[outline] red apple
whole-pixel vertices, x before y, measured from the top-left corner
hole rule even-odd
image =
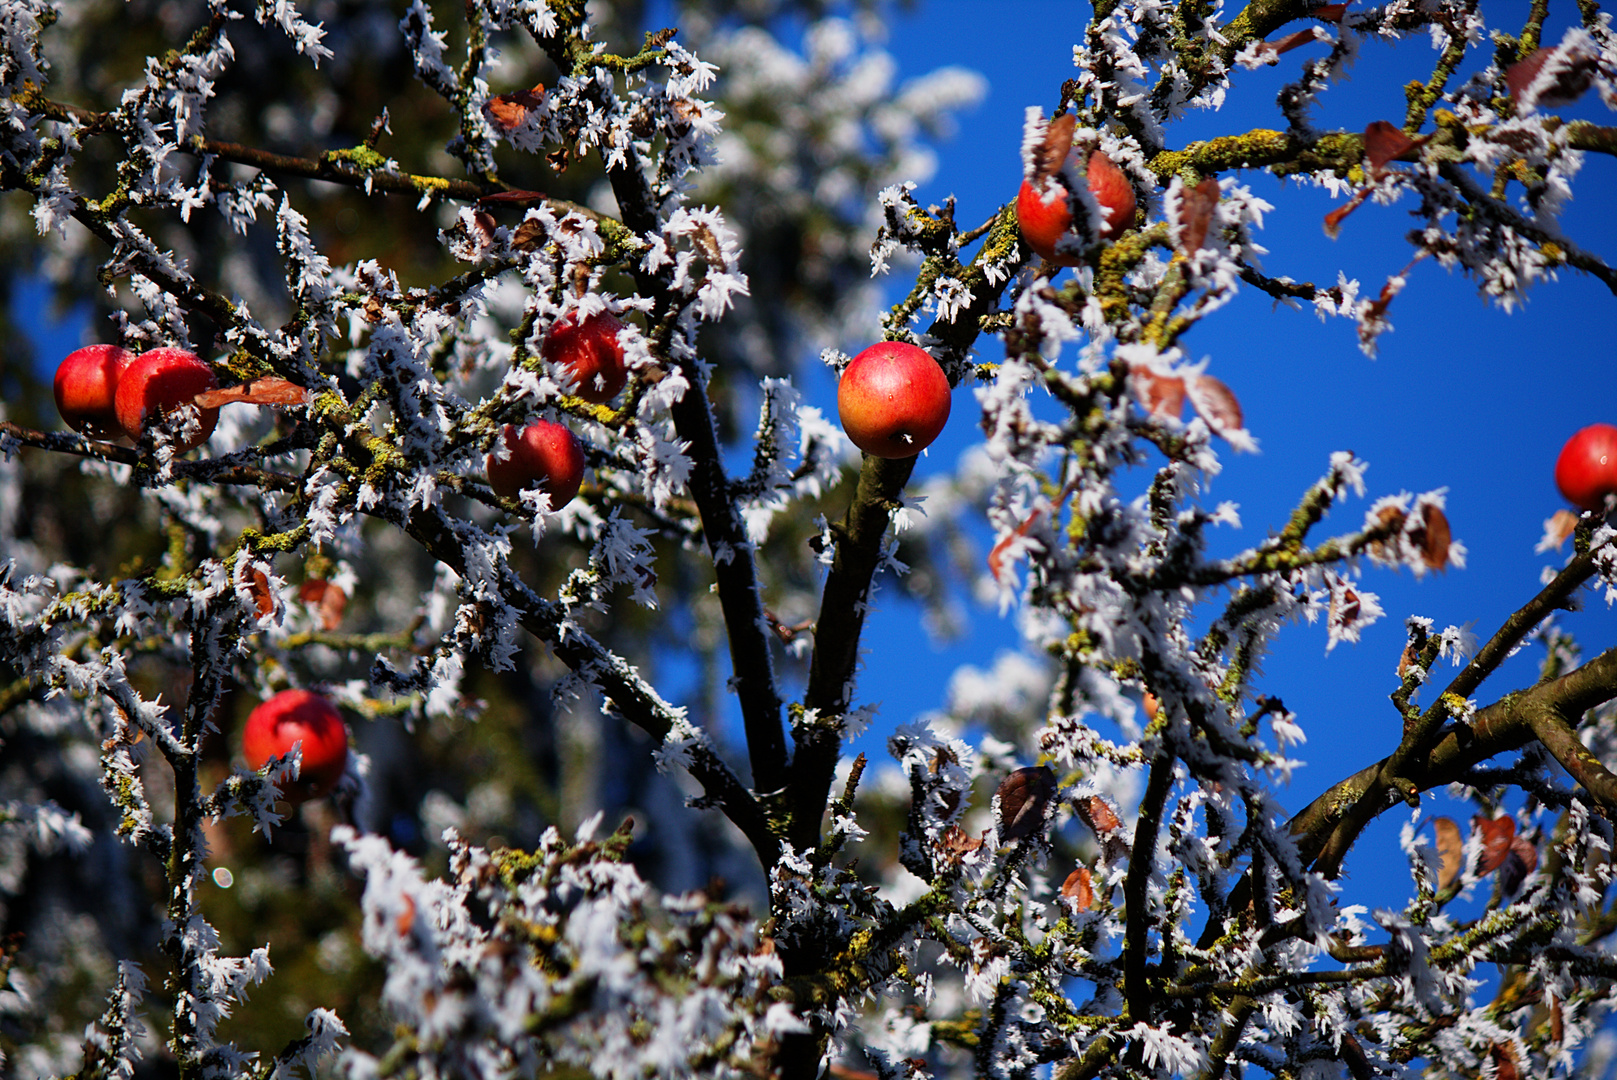
[[[141,354],[129,363],[119,380],[115,400],[117,419],[127,434],[137,441],[147,425],[191,402],[196,395],[219,387],[213,370],[193,353],[179,348],[161,347]],[[176,446],[179,451],[188,450],[207,440],[217,424],[218,408],[200,409],[200,425],[196,433]]]
[[[1042,258],[1056,265],[1067,266],[1077,265],[1081,260],[1077,255],[1057,253],[1056,243],[1071,231],[1072,221],[1066,190],[1059,181],[1052,178],[1037,188],[1031,180],[1024,180],[1017,198],[1017,215],[1022,234],[1029,247]],[[1090,154],[1086,174],[1086,184],[1100,205],[1104,220],[1099,239],[1111,240],[1122,234],[1134,220],[1137,198],[1123,171],[1103,152],[1096,150]]]
[[[604,404],[612,400],[626,385],[628,374],[618,334],[624,327],[623,323],[610,314],[602,312],[588,317],[579,322],[575,314],[564,317],[553,326],[541,347],[541,357],[560,365],[568,371],[574,383],[574,393],[587,402]]]
[[[864,452],[879,457],[895,459],[915,456],[940,434],[949,416],[951,399],[949,382],[936,361],[923,349],[904,342],[884,341],[871,346],[854,357],[841,376],[838,388],[839,417],[849,438]]]
[[[1571,503],[1585,510],[1601,510],[1605,505],[1607,496],[1617,492],[1617,426],[1599,423],[1584,428],[1573,435],[1565,444],[1555,465],[1555,481],[1562,495]]]
[[[529,425],[518,434],[515,428],[506,426],[501,439],[510,456],[502,459],[491,453],[487,459],[487,472],[490,485],[498,495],[515,499],[523,489],[532,486],[549,495],[552,510],[560,509],[575,497],[581,485],[585,462],[581,444],[568,427],[558,423],[540,420]]]
[[[115,398],[119,377],[132,358],[129,352],[116,345],[98,344],[81,348],[69,354],[59,365],[54,377],[54,395],[58,410],[64,421],[76,430],[95,437],[116,438],[123,434],[115,408]]]
[[[347,769],[348,751],[347,731],[336,707],[325,697],[306,690],[287,690],[275,695],[255,708],[249,716],[242,737],[242,746],[249,768],[261,769],[271,758],[289,753],[295,745],[302,743],[301,775],[283,789],[284,797],[293,802],[322,797],[334,788]]]

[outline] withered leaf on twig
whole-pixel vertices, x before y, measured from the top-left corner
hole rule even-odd
[[[541,191],[522,189],[512,189],[485,195],[478,200],[479,206],[488,204],[528,206],[545,201],[548,196]]]
[[[1474,817],[1473,824],[1481,835],[1482,851],[1477,870],[1479,877],[1491,873],[1503,863],[1510,851],[1515,834],[1515,821],[1510,815],[1503,815],[1494,819]]]
[[[314,578],[304,582],[298,591],[300,600],[314,607],[324,630],[328,632],[335,631],[340,625],[347,601],[347,597],[343,589],[331,582],[320,578]]]
[[[1070,150],[1077,117],[1069,113],[1055,118],[1048,124],[1043,138],[1033,151],[1032,156],[1033,175],[1029,178],[1035,184],[1042,183],[1061,169]]]
[[[1519,1080],[1519,1073],[1514,1052],[1507,1044],[1496,1043],[1491,1046],[1489,1053],[1495,1065],[1495,1080]]]
[[[266,376],[238,386],[206,391],[195,396],[192,401],[200,408],[216,408],[231,402],[276,405],[301,405],[307,403],[309,395],[306,389],[279,377]]]
[[[530,111],[540,108],[544,100],[544,84],[537,84],[531,89],[520,90],[490,98],[485,106],[486,113],[493,122],[504,131],[511,131],[522,124]]]
[[[1388,163],[1424,143],[1426,139],[1412,140],[1401,129],[1389,122],[1379,120],[1371,123],[1365,130],[1363,139],[1366,157],[1372,177],[1380,177]]]
[[[1071,872],[1062,885],[1060,895],[1071,902],[1073,909],[1079,912],[1087,911],[1093,906],[1094,894],[1091,871],[1084,867],[1080,867]]]
[[[1440,865],[1438,879],[1438,891],[1446,891],[1460,875],[1464,865],[1464,843],[1457,823],[1447,817],[1437,817],[1434,822]]]
[[[244,577],[244,582],[260,617],[271,615],[275,608],[275,595],[271,587],[267,576],[262,570],[254,567]]]
[[[1043,829],[1051,800],[1057,789],[1056,779],[1050,768],[1041,765],[1021,768],[1009,774],[999,786],[994,799],[1000,842],[1006,842],[1024,839]]]
[[[1572,104],[1591,86],[1596,68],[1596,59],[1583,51],[1573,51],[1566,59],[1565,64],[1530,103],[1556,109]],[[1558,50],[1552,47],[1542,47],[1508,68],[1505,73],[1506,86],[1513,102],[1519,106],[1523,104],[1528,90],[1537,80],[1546,63]]]
[[[1215,177],[1205,177],[1193,188],[1187,188],[1182,192],[1179,219],[1181,230],[1180,248],[1188,256],[1192,256],[1204,246],[1214,211],[1220,199],[1220,186]]]
[[[1412,535],[1420,547],[1423,562],[1428,569],[1443,570],[1448,565],[1452,538],[1450,526],[1443,511],[1434,505],[1426,504],[1423,510],[1423,526]]]
[[[1188,376],[1185,380],[1186,392],[1192,406],[1214,433],[1227,438],[1231,433],[1240,432],[1244,427],[1243,413],[1239,402],[1231,389],[1219,379],[1203,374]]]
[[[1544,524],[1544,537],[1542,543],[1544,547],[1554,546],[1558,550],[1576,529],[1580,519],[1577,514],[1565,509],[1559,509]]]
[[[1499,869],[1501,887],[1504,894],[1510,896],[1515,894],[1525,879],[1536,869],[1538,862],[1538,853],[1535,845],[1520,835],[1512,838],[1506,856]]]

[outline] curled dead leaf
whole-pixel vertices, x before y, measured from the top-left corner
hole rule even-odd
[[[1341,222],[1368,199],[1373,189],[1363,188],[1355,192],[1349,202],[1328,213],[1324,220],[1324,228],[1328,237],[1336,240],[1340,231]]]
[[[1312,13],[1313,17],[1321,21],[1333,23],[1340,23],[1349,5],[1348,3],[1332,3],[1319,6]]]
[[[1512,838],[1508,851],[1499,869],[1501,887],[1504,895],[1511,896],[1515,894],[1523,882],[1538,866],[1538,853],[1535,845],[1520,835]]]
[[[216,408],[231,402],[274,405],[305,405],[310,397],[306,389],[279,377],[267,376],[233,387],[206,391],[193,397],[193,401],[199,408]]]
[[[275,595],[267,576],[262,570],[254,567],[244,576],[244,583],[252,599],[258,614],[261,618],[272,614],[275,609]]]
[[[1384,562],[1397,562],[1396,536],[1402,528],[1406,517],[1405,512],[1395,506],[1387,505],[1377,512],[1370,528],[1382,534],[1380,538],[1371,541],[1369,549],[1372,556]]]
[[[1542,47],[1506,69],[1505,76],[1506,87],[1513,101],[1518,107],[1529,105],[1557,108],[1572,104],[1591,86],[1597,67],[1596,58],[1581,50],[1574,50],[1567,54],[1558,68],[1529,102],[1528,92],[1538,80],[1546,64],[1559,50],[1552,47]]]
[[[1482,851],[1477,868],[1478,876],[1484,876],[1501,866],[1509,854],[1515,835],[1515,821],[1510,815],[1503,815],[1493,820],[1476,815],[1473,820],[1474,827],[1480,835]]]
[[[1353,626],[1362,615],[1362,603],[1357,593],[1349,586],[1344,586],[1341,590],[1332,592],[1328,614],[1329,624],[1333,627],[1344,630]]]
[[[328,632],[336,630],[340,625],[347,601],[346,593],[338,586],[324,579],[308,579],[299,588],[299,599],[314,608],[323,629]]]
[[[1060,895],[1070,902],[1076,913],[1090,910],[1094,902],[1094,892],[1091,872],[1086,867],[1078,867],[1066,878],[1060,890]]]
[[[1260,48],[1264,54],[1275,57],[1317,40],[1329,40],[1323,36],[1326,32],[1311,27],[1306,29],[1297,31],[1273,42],[1264,42]]]
[[[525,252],[532,252],[543,246],[547,238],[547,234],[542,224],[535,220],[529,219],[520,223],[512,235],[511,245],[514,250]]]
[[[996,543],[987,557],[987,565],[991,575],[997,582],[1002,580],[1008,551],[1018,540],[1025,538],[1040,515],[1042,511],[1036,509],[1030,516],[1015,527],[1012,532]]]
[[[529,113],[542,107],[544,100],[544,85],[538,83],[532,88],[491,97],[485,105],[485,112],[493,123],[502,130],[509,132],[524,123]]]
[[[1050,768],[1041,765],[1021,768],[1011,773],[1001,782],[994,798],[999,837],[1001,843],[1024,839],[1043,830],[1051,800],[1057,789],[1056,779]]]
[[[1055,118],[1047,126],[1044,136],[1034,148],[1032,154],[1032,175],[1027,178],[1036,184],[1041,183],[1057,173],[1062,167],[1070,150],[1076,123],[1076,115],[1068,113]]]
[[[1180,229],[1180,249],[1188,256],[1192,256],[1204,246],[1214,211],[1220,199],[1220,186],[1215,177],[1205,177],[1195,187],[1183,190],[1179,216]]]
[[[1104,839],[1121,827],[1121,822],[1109,803],[1099,795],[1093,795],[1085,799],[1076,800],[1075,807],[1077,813],[1098,837]]]
[[[1186,392],[1192,406],[1214,433],[1225,437],[1244,430],[1243,414],[1239,401],[1227,385],[1214,377],[1203,374],[1191,376],[1185,379]]]
[[[1443,511],[1434,505],[1426,504],[1423,509],[1423,525],[1412,536],[1420,549],[1422,561],[1427,568],[1433,570],[1444,570],[1448,564],[1452,539],[1450,526]]]
[[[1559,549],[1575,530],[1580,519],[1578,515],[1569,510],[1560,509],[1544,522],[1543,546],[1548,547],[1552,546]]]
[[[1520,1076],[1514,1051],[1508,1044],[1496,1043],[1490,1047],[1489,1055],[1495,1065],[1494,1080],[1519,1080]]]
[[[1464,867],[1464,842],[1457,823],[1448,817],[1437,817],[1434,822],[1440,864],[1438,879],[1438,891],[1446,891],[1456,881]]]
[[[1155,419],[1177,419],[1181,415],[1186,395],[1186,386],[1184,378],[1160,374],[1143,365],[1137,365],[1131,368],[1131,383],[1137,400],[1148,415]]]
[[[1378,177],[1384,173],[1385,165],[1426,142],[1424,138],[1418,141],[1410,138],[1399,128],[1390,122],[1379,120],[1371,123],[1365,130],[1363,136],[1364,149],[1371,176]]]
[[[969,835],[957,825],[949,825],[942,838],[942,851],[949,861],[957,863],[966,855],[982,847],[983,840]]]

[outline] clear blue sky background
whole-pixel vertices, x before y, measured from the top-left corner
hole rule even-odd
[[[1368,569],[1364,587],[1379,594],[1387,615],[1358,645],[1343,645],[1326,657],[1323,626],[1289,626],[1266,662],[1262,687],[1294,709],[1310,741],[1294,752],[1305,761],[1283,803],[1295,812],[1330,784],[1393,749],[1401,724],[1389,702],[1408,615],[1426,615],[1442,625],[1471,623],[1483,639],[1539,588],[1539,569],[1565,556],[1534,554],[1544,519],[1564,505],[1552,482],[1553,461],[1566,437],[1585,424],[1617,421],[1617,301],[1599,281],[1571,271],[1534,291],[1526,308],[1508,313],[1480,301],[1474,283],[1427,260],[1416,267],[1390,311],[1395,330],[1381,338],[1376,360],[1360,353],[1353,323],[1275,307],[1253,289],[1190,333],[1184,348],[1236,391],[1261,454],[1223,453],[1225,471],[1212,482],[1209,499],[1239,502],[1244,527],[1216,539],[1229,550],[1251,545],[1279,526],[1335,450],[1350,449],[1369,463],[1367,499],[1349,501],[1320,526],[1333,533],[1356,529],[1370,500],[1381,494],[1449,487],[1449,520],[1468,550],[1467,567],[1415,581],[1409,574]],[[1054,108],[1090,7],[1061,0],[931,0],[893,23],[889,44],[905,80],[949,63],[970,67],[988,78],[988,95],[941,148],[939,174],[916,193],[923,203],[955,195],[962,224],[979,222],[1014,195],[1020,180],[1019,145],[1025,107]],[[1267,273],[1332,284],[1340,267],[1371,295],[1408,263],[1409,204],[1361,207],[1333,243],[1320,224],[1335,203],[1323,192],[1251,172],[1242,179],[1276,207],[1262,236]],[[966,640],[934,652],[918,632],[916,610],[888,602],[872,620],[859,696],[883,702],[883,727],[940,705],[948,673],[961,661],[988,667],[997,651],[1017,643],[1010,624],[978,609]],[[1404,82],[1429,75],[1434,52],[1423,34],[1392,46],[1366,45],[1350,81],[1325,94],[1315,125],[1359,131],[1377,118],[1402,122]],[[1285,54],[1278,68],[1238,73],[1224,109],[1170,128],[1169,146],[1255,127],[1284,127],[1274,95],[1323,44]],[[1617,162],[1589,154],[1563,222],[1566,234],[1609,261],[1617,259]],[[1397,902],[1408,890],[1395,840],[1403,814],[1387,814],[1347,866],[1380,904]],[[1586,611],[1566,618],[1590,654],[1617,643],[1617,615],[1588,593]],[[950,427],[930,455],[937,468],[979,435],[970,403],[959,399]],[[1543,650],[1529,648],[1478,694],[1479,705],[1532,681]],[[1485,4],[1490,25],[1517,32],[1527,15],[1526,3]],[[1607,124],[1614,119],[1591,93],[1574,112]],[[1557,41],[1573,5],[1556,4],[1545,41]],[[1392,861],[1388,877],[1366,866]]]

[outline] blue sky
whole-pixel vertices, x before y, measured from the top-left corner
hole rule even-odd
[[[1236,391],[1261,453],[1223,453],[1225,471],[1212,482],[1208,499],[1240,503],[1243,527],[1219,540],[1230,549],[1251,545],[1281,524],[1301,493],[1323,473],[1331,451],[1348,449],[1369,463],[1367,499],[1349,501],[1320,526],[1334,534],[1358,528],[1369,501],[1382,494],[1447,487],[1453,532],[1468,548],[1467,568],[1415,580],[1408,574],[1368,569],[1363,585],[1379,595],[1387,614],[1361,641],[1326,654],[1323,626],[1288,627],[1265,663],[1264,691],[1283,697],[1309,737],[1295,753],[1308,762],[1281,801],[1294,811],[1336,780],[1392,750],[1401,723],[1388,702],[1408,614],[1473,627],[1484,639],[1539,588],[1540,569],[1560,559],[1533,553],[1545,519],[1564,505],[1553,485],[1552,466],[1563,440],[1589,422],[1617,422],[1617,300],[1599,281],[1573,272],[1533,291],[1526,306],[1510,313],[1481,302],[1473,282],[1427,261],[1416,267],[1390,311],[1394,326],[1373,360],[1360,352],[1352,322],[1281,309],[1253,290],[1194,330],[1183,346]],[[888,43],[905,80],[950,63],[972,68],[988,78],[989,94],[939,149],[939,173],[916,192],[923,204],[955,195],[962,225],[981,221],[1016,194],[1023,112],[1031,104],[1053,111],[1089,6],[1048,0],[980,4],[977,0],[932,0],[893,22]],[[1329,283],[1340,268],[1372,294],[1409,262],[1407,207],[1366,205],[1350,218],[1334,243],[1323,234],[1321,220],[1336,204],[1326,194],[1251,172],[1242,179],[1275,206],[1261,236],[1268,273]],[[915,609],[890,602],[872,618],[859,696],[882,702],[883,727],[940,705],[948,673],[961,661],[986,666],[1017,638],[1007,621],[977,609],[967,639],[934,652],[917,631]],[[1349,81],[1326,94],[1315,124],[1357,131],[1376,119],[1402,120],[1404,82],[1429,73],[1433,52],[1424,34],[1391,47],[1367,45]],[[1284,55],[1278,68],[1239,73],[1225,107],[1170,131],[1169,144],[1257,127],[1283,127],[1274,94],[1322,44]],[[1569,236],[1608,260],[1617,259],[1617,162],[1589,155],[1562,225]],[[1565,618],[1590,654],[1617,643],[1617,615],[1587,592],[1587,611]],[[969,401],[957,399],[950,427],[929,455],[939,468],[978,435]],[[1481,689],[1479,704],[1532,681],[1542,650],[1528,649]],[[1394,813],[1360,844],[1381,862],[1390,854],[1403,815]],[[1484,9],[1495,26],[1519,30],[1527,5],[1498,3]],[[1611,116],[1591,93],[1576,113],[1610,124]],[[1408,887],[1399,870],[1379,901],[1392,902]],[[1551,43],[1566,23],[1551,19]]]

